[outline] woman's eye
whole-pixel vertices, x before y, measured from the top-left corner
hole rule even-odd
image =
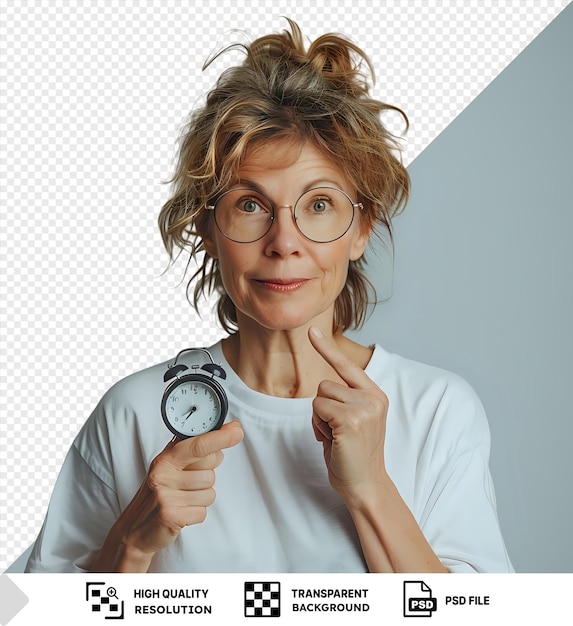
[[[263,210],[262,206],[255,200],[251,199],[240,201],[239,206],[240,210],[246,213],[254,213],[259,212]]]
[[[316,199],[311,203],[310,208],[311,212],[315,214],[319,214],[327,212],[331,210],[333,206],[330,200],[326,199]]]

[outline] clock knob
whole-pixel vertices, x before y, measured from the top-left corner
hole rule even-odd
[[[183,371],[188,369],[187,365],[179,364],[173,366],[168,369],[164,376],[164,383],[179,375]]]

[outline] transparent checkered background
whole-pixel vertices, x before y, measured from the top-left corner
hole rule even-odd
[[[185,345],[208,345],[223,336],[207,302],[200,319],[186,302],[182,280],[183,263],[163,275],[167,262],[156,226],[157,213],[167,197],[178,131],[189,111],[229,62],[239,61],[240,55],[224,57],[202,74],[201,65],[210,52],[245,37],[232,29],[242,29],[255,36],[285,28],[284,14],[296,20],[310,39],[330,30],[345,33],[369,53],[377,71],[376,96],[404,108],[411,121],[404,157],[408,164],[569,2],[450,2],[331,0],[290,4],[275,0],[164,1],[2,2],[0,29],[2,51],[1,310],[1,412],[0,487],[1,502],[0,571],[4,569],[32,542],[40,528],[55,479],[71,441],[103,392],[120,377],[169,357]],[[396,119],[387,122],[397,132]]]

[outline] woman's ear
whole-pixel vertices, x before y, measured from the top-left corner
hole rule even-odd
[[[217,259],[218,257],[218,252],[216,243],[211,231],[202,236],[203,247],[206,253],[212,258]],[[212,229],[207,229],[210,231]]]
[[[357,261],[364,253],[369,240],[372,229],[368,226],[362,224],[361,227],[356,230],[351,244],[350,253],[350,261]]]

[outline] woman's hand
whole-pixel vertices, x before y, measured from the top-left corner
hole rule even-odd
[[[93,571],[147,571],[153,555],[173,542],[185,526],[201,523],[205,520],[208,508],[215,500],[215,470],[223,460],[223,449],[237,445],[243,438],[243,431],[238,421],[226,424],[219,430],[210,432],[195,438],[170,442],[166,447],[152,462],[147,476],[133,499],[112,528],[95,564]]]
[[[325,380],[320,383],[313,405],[312,423],[316,439],[323,444],[325,461],[327,466],[331,485],[347,502],[360,502],[369,498],[388,481],[384,461],[384,446],[388,397],[367,375],[362,369],[341,353],[333,341],[324,337],[314,326],[309,333],[309,338],[313,346],[338,374],[344,383]]]
[[[371,572],[447,572],[429,545],[411,512],[386,472],[384,460],[384,447],[388,398],[363,370],[341,353],[333,341],[315,332],[313,327],[308,334],[312,345],[331,366],[345,383],[322,381],[313,403],[313,426],[316,438],[322,442],[331,485],[343,498],[351,515],[360,540],[365,560]]]

